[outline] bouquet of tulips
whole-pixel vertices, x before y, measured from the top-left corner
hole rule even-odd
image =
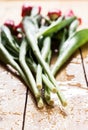
[[[81,24],[81,19],[76,16],[75,15],[71,9],[67,14],[62,14],[61,10],[52,10],[47,13],[46,16],[42,15],[42,11],[40,6],[38,7],[27,5],[26,4],[22,6],[22,15],[21,13],[22,19],[17,26],[14,22],[13,20],[8,20],[1,26],[0,39],[0,61],[2,61],[5,65],[9,65],[13,67],[16,71],[17,73],[23,80],[29,89],[32,93],[35,99],[38,108],[43,108],[45,103],[51,106],[54,106],[54,102],[51,95],[53,93],[57,95],[62,105],[65,106],[67,105],[67,102],[60,89],[55,78],[56,73],[59,71],[62,66],[77,49],[88,41],[88,29],[84,29],[79,31],[77,31],[78,26]],[[51,70],[50,63],[52,58],[52,54],[56,52],[56,50],[58,54],[57,59],[54,65]]]

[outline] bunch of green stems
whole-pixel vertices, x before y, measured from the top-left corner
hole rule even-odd
[[[21,40],[19,43],[19,39],[12,34],[10,29],[6,26],[4,24],[1,28],[0,37],[0,59],[4,64],[12,66],[18,73],[20,76],[24,81],[29,88],[32,93],[33,94],[37,104],[38,108],[43,108],[44,106],[44,102],[51,106],[54,106],[54,102],[52,98],[51,93],[53,93],[57,95],[62,105],[65,106],[67,105],[67,102],[62,93],[60,89],[54,76],[55,76],[58,71],[61,67],[76,50],[81,46],[88,41],[88,36],[87,38],[88,30],[88,29],[86,29],[76,32],[79,22],[75,16],[69,17],[71,18],[66,19],[62,16],[60,16],[57,20],[53,21],[47,20],[47,19],[43,17],[40,18],[46,20],[45,21],[44,23],[40,22],[43,20],[39,20],[40,16],[35,16],[33,13],[33,16],[25,16],[21,21],[23,26],[22,27],[20,32],[22,36]],[[58,55],[57,60],[52,69],[51,71],[50,67],[50,63],[52,56],[52,45],[54,39],[54,46],[56,46],[56,40],[58,44]]]

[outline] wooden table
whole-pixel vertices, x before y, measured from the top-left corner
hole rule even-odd
[[[37,109],[37,108],[31,96],[29,91],[27,91],[26,87],[22,81],[17,77],[11,73],[0,63],[0,130],[79,130],[87,130],[88,128],[88,75],[88,44],[84,46],[79,50],[75,52],[75,53],[70,59],[64,66],[58,74],[56,78],[57,80],[62,82],[61,87],[61,89],[67,99],[68,103],[67,107],[62,109],[57,103],[54,108],[45,108],[41,110]],[[73,9],[73,10],[77,16],[82,17],[83,21],[83,23],[80,27],[79,29],[87,27],[88,29],[88,2],[86,1],[64,1],[66,0],[60,1],[45,1],[41,0],[41,1],[31,0],[29,4],[35,5],[39,5],[43,6],[43,13],[44,13],[51,8],[58,8],[60,9],[64,12],[69,9]],[[22,6],[24,2],[22,1],[0,1],[0,26],[7,19],[9,18],[15,20],[16,24],[21,18],[20,16],[21,12],[21,6]],[[56,97],[55,100],[57,100]],[[54,63],[53,61],[52,64]]]

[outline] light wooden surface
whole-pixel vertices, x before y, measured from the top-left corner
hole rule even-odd
[[[88,91],[87,87],[88,81],[88,44],[87,44],[81,48],[81,51],[78,50],[70,59],[58,74],[56,78],[58,82],[59,81],[60,81],[65,84],[60,85],[62,91],[67,99],[69,105],[65,108],[63,108],[66,113],[64,113],[62,109],[59,107],[58,98],[54,97],[56,104],[54,108],[45,108],[41,110],[37,109],[34,102],[31,97],[30,92],[27,94],[26,86],[22,83],[20,79],[11,73],[0,63],[0,130],[79,130],[87,130],[88,128]],[[83,23],[80,27],[79,29],[87,27],[88,29],[88,2],[86,1],[64,1],[66,0],[60,1],[46,1],[40,0],[42,1],[38,1],[34,0],[36,1],[28,1],[33,5],[41,5],[43,8],[43,13],[46,13],[48,9],[57,8],[62,9],[63,13],[69,9],[73,9],[77,16],[82,17]],[[7,19],[11,19],[15,20],[16,24],[21,18],[20,16],[21,12],[21,6],[26,2],[20,1],[14,1],[6,2],[0,1],[0,26]],[[53,59],[52,64],[53,66],[54,60],[54,59]],[[84,72],[84,68],[85,70],[85,75]],[[26,110],[25,107],[25,103],[26,105]]]

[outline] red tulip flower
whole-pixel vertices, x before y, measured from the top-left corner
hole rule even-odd
[[[48,16],[51,20],[55,20],[59,17],[61,16],[61,10],[51,10],[53,11],[49,11],[47,15],[48,15]]]

